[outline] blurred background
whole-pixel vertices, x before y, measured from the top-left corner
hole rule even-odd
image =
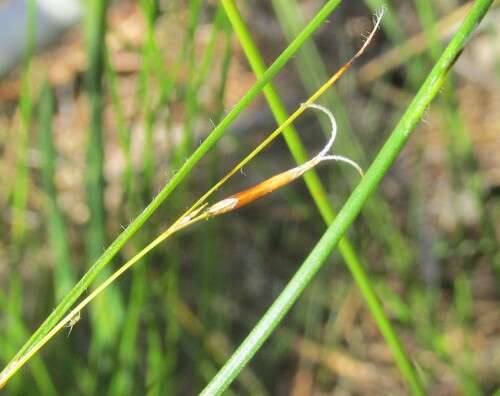
[[[214,127],[256,81],[218,1],[178,0],[111,1],[105,11],[97,1],[57,0],[3,0],[0,7],[0,361],[3,367],[92,263],[150,201]],[[375,192],[348,234],[372,279],[388,313],[431,395],[500,395],[500,254],[498,248],[500,221],[500,12],[497,1],[455,66],[453,72],[379,190]],[[195,394],[203,388],[267,309],[324,232],[325,226],[302,180],[239,211],[195,226],[158,247],[89,306],[72,330],[60,333],[6,387],[4,395]],[[272,337],[235,382],[228,394],[311,395],[408,394],[398,370],[341,257],[335,253]],[[366,170],[471,5],[459,0],[391,0],[380,30],[364,56],[320,101],[336,115],[340,133],[333,151],[351,157]],[[231,127],[229,132],[103,271],[109,274],[153,239],[277,126],[264,98],[259,95]],[[291,113],[358,49],[380,2],[373,0],[344,1],[273,81]],[[237,1],[268,66],[325,3],[317,0]],[[221,199],[294,165],[284,141],[277,140],[216,194]],[[339,209],[360,178],[350,167],[331,163],[318,170],[335,207]],[[329,127],[322,115],[308,110],[295,124],[312,156],[323,145]]]

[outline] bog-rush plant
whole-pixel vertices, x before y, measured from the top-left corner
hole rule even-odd
[[[478,0],[456,35],[439,60],[398,125],[372,164],[369,170],[312,252],[284,290],[247,338],[205,389],[202,394],[219,394],[223,392],[269,336],[309,283],[358,214],[372,191],[378,184],[404,145],[411,131],[443,83],[447,73],[476,25],[484,15],[491,4],[493,0]],[[70,322],[76,323],[80,313],[80,309],[90,302],[89,297],[104,290],[110,283],[161,242],[174,233],[204,218],[212,217],[236,208],[235,197],[240,204],[240,198],[247,203],[268,193],[294,179],[294,174],[308,171],[298,166],[291,174],[287,171],[232,197],[231,203],[226,199],[209,206],[207,200],[219,187],[261,151],[323,93],[346,69],[359,54],[359,52],[284,123],[201,198],[169,228],[117,271],[63,318],[64,314],[90,283],[97,273],[99,265],[106,265],[99,261],[92,267],[97,272],[87,273],[56,309],[57,313],[49,318],[0,374],[0,388],[4,386],[16,371],[24,364],[55,334]],[[142,223],[136,219],[133,224],[137,221],[135,230],[122,233],[127,240],[145,221],[191,170],[194,165],[223,134],[226,128],[243,108],[254,96],[247,94],[238,111],[230,113],[199,148],[188,161],[189,165],[184,166],[160,194],[163,199],[156,198],[140,216]],[[350,163],[349,159],[333,156],[322,150],[306,167],[310,169],[325,160],[341,160]],[[361,285],[361,291],[365,297],[368,290],[375,295],[370,283],[353,271],[353,275]],[[269,70],[252,89],[257,93],[273,75]],[[105,259],[109,261],[116,251],[105,254]],[[275,66],[274,73],[280,68]]]
[[[25,352],[14,358],[0,373],[0,388],[33,356],[56,334],[64,327],[72,327],[79,321],[81,316],[80,311],[115,281],[120,276],[154,248],[180,230],[201,220],[217,216],[238,208],[256,200],[295,180],[322,162],[327,161],[340,161],[353,166],[362,176],[363,172],[355,161],[340,155],[329,154],[335,140],[337,132],[337,125],[333,114],[323,107],[314,103],[329,87],[335,83],[350,66],[366,49],[373,37],[379,25],[382,13],[376,19],[374,27],[359,50],[326,82],[319,89],[260,144],[237,165],[213,186],[166,230],[105,280]],[[212,205],[208,205],[207,199],[235,174],[240,170],[287,128],[290,124],[304,112],[307,107],[323,111],[328,115],[331,123],[331,136],[324,148],[314,157],[303,164],[274,176],[249,189],[233,195]]]
[[[284,289],[230,358],[200,394],[205,395],[218,395],[228,388],[235,378],[262,346],[297,300],[326,261],[342,237],[357,217],[372,192],[379,184],[395,160],[409,138],[414,128],[446,80],[448,73],[473,32],[492,4],[494,0],[477,0],[420,88],[400,120],[372,163],[359,184],[351,194],[334,220]],[[352,272],[357,282],[362,284],[360,291],[366,297],[369,290],[373,293],[373,286],[358,277],[358,273]],[[420,390],[412,388],[414,394]]]
[[[306,171],[311,169],[318,164],[326,160],[332,160],[346,162],[353,166],[362,174],[361,168],[354,161],[342,156],[326,154],[333,144],[336,134],[336,123],[332,114],[328,112],[332,125],[332,136],[324,150],[314,158],[300,166],[270,179],[236,196],[241,202],[233,208],[226,206],[228,201],[224,200],[207,208],[207,199],[245,165],[249,162],[269,144],[309,107],[327,111],[324,108],[313,103],[332,85],[337,81],[340,77],[364,51],[370,42],[378,26],[380,18],[377,23],[363,45],[354,56],[350,59],[279,127],[274,131],[258,146],[236,166],[209,190],[170,227],[102,283],[68,314],[53,326],[44,330],[44,336],[40,337],[25,350],[21,350],[9,363],[0,374],[0,388],[49,340],[64,326],[73,326],[80,319],[80,310],[111,284],[117,278],[151,250],[174,233],[204,218],[210,218],[241,206],[265,195],[303,175]],[[91,268],[70,293],[82,282],[92,269]],[[62,302],[56,309],[62,311],[64,307]],[[235,196],[230,197],[234,203]]]
[[[18,360],[49,332],[62,318],[75,302],[91,285],[94,279],[130,239],[165,201],[177,187],[191,172],[196,165],[227,131],[229,126],[233,123],[240,114],[262,90],[267,83],[276,75],[293,56],[301,46],[316,30],[336,8],[342,0],[328,0],[325,4],[297,36],[278,57],[259,80],[255,83],[212,131],[193,153],[182,165],[175,175],[171,178],[149,204],[118,236],[92,265],[78,282],[67,294],[20,349],[7,366],[10,367],[12,363]]]

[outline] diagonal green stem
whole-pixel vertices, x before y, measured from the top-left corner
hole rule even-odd
[[[397,125],[368,170],[365,176],[350,196],[330,226],[282,292],[236,351],[202,392],[201,395],[217,395],[223,392],[246,365],[272,333],[328,258],[345,233],[355,220],[373,191],[379,184],[401,151],[410,136],[412,131],[435,96],[445,81],[447,74],[475,28],[484,16],[494,0],[477,0],[460,28],[437,62]],[[352,272],[357,284],[364,283],[364,279],[359,277],[359,273]],[[366,289],[372,289],[372,284],[363,284],[361,290],[363,294]]]
[[[401,343],[397,334],[384,311],[383,307],[374,290],[373,285],[363,292],[367,304],[381,331],[393,353],[396,362],[400,369],[403,376],[407,381],[414,394],[419,395],[424,394],[422,386],[414,368]],[[246,54],[248,60],[256,76],[260,78],[265,70],[265,64],[237,7],[234,0],[222,0],[222,4],[233,26],[235,32]],[[304,175],[304,180],[326,224],[331,224],[335,217],[335,211],[327,197],[324,187],[315,171],[311,170]],[[353,273],[357,273],[358,286],[361,290],[366,284],[371,284],[369,277],[348,238],[343,237],[339,242],[339,250],[348,267]],[[269,83],[263,90],[265,96],[278,124],[284,123],[289,116],[281,99],[273,84]],[[295,128],[291,125],[284,130],[284,138],[295,160],[299,164],[304,163],[307,159],[304,146]]]
[[[277,74],[292,57],[302,45],[316,30],[339,4],[342,0],[329,0],[295,39],[281,54],[266,71],[262,77],[255,83],[193,153],[150,203],[113,242],[102,254],[58,305],[17,353],[14,359],[17,359],[27,352],[36,342],[40,341],[63,316],[79,297],[91,284],[95,278],[125,244],[142,226],[156,210],[169,196],[175,189],[190,173],[193,168],[227,131],[229,127],[240,114],[262,90],[265,85]]]

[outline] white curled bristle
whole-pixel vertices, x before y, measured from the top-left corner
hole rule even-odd
[[[346,157],[339,155],[328,155],[321,158],[321,161],[328,161],[326,160],[338,161],[346,163],[350,165],[355,168],[362,178],[364,175],[364,173],[362,169],[359,164],[352,160]]]
[[[331,125],[331,132],[330,138],[327,142],[325,146],[320,152],[317,156],[322,157],[328,153],[331,149],[336,138],[337,130],[337,125],[336,120],[333,114],[330,110],[323,106],[317,104],[311,103],[313,104],[306,104],[305,107],[310,108],[316,109],[321,111],[327,115],[330,121]]]
[[[362,168],[354,161],[346,157],[339,155],[328,155],[333,146],[337,133],[337,124],[335,118],[333,114],[330,110],[323,106],[316,104],[303,104],[307,108],[311,108],[316,109],[321,111],[327,115],[330,121],[331,125],[331,135],[329,139],[324,147],[317,155],[307,162],[298,168],[302,173],[310,169],[320,162],[330,160],[334,161],[338,161],[346,163],[354,167],[363,178],[364,174]]]

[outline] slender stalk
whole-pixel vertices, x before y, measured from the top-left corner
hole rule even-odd
[[[212,88],[216,102],[209,107],[212,109],[210,117],[217,123],[224,108],[228,65],[232,57],[232,33],[223,6],[219,4],[214,15],[212,29],[199,65],[195,74],[195,81],[189,85],[190,91],[187,100],[191,103],[189,111],[196,112],[200,118],[200,113],[206,112],[206,104],[200,100],[201,89],[210,85],[210,79],[219,74],[218,83]],[[193,261],[199,263],[195,276],[195,281],[197,292],[196,308],[199,316],[206,325],[224,322],[226,321],[213,314],[213,308],[223,276],[222,272],[216,270],[219,268],[217,259],[220,248],[219,241],[212,237],[218,233],[218,225],[214,223],[209,223],[200,240],[199,247],[194,254]],[[217,179],[220,168],[220,159],[218,153],[213,152],[207,160],[207,182],[212,185]],[[207,359],[203,348],[199,348],[200,360]]]
[[[412,389],[416,388],[415,394],[423,394],[423,389],[417,374],[399,339],[398,335],[384,311],[382,304],[375,294],[369,293],[374,290],[373,286],[368,290],[369,298],[365,294],[366,302],[376,321],[392,352],[402,374]],[[223,5],[256,76],[260,78],[265,69],[265,64],[237,7],[234,0],[221,0]],[[304,174],[304,180],[327,226],[335,219],[335,211],[327,196],[326,191],[319,178],[313,170]],[[363,279],[362,283],[357,282],[359,288],[364,284],[372,284],[360,258],[357,255],[348,238],[344,237],[339,242],[339,250],[349,269],[360,274],[356,278]],[[285,107],[272,83],[269,83],[264,89],[264,93],[278,124],[284,123],[288,117]],[[297,163],[303,163],[305,159],[305,149],[296,130],[291,124],[283,133],[289,149]]]
[[[87,50],[89,58],[89,62],[86,80],[90,104],[91,122],[87,151],[87,199],[91,214],[87,240],[88,254],[91,260],[95,260],[105,241],[104,226],[103,179],[103,147],[102,112],[103,84],[102,80],[104,60],[104,45],[106,6],[104,0],[94,0],[88,4],[87,29]]]
[[[163,65],[158,62],[159,58],[159,50],[155,36],[155,25],[158,12],[155,2],[147,0],[140,3],[146,24],[146,36],[143,51],[144,64],[140,74],[140,91],[139,95],[141,105],[144,116],[144,147],[142,152],[144,181],[144,190],[148,192],[153,190],[154,168],[155,163],[153,142],[154,134],[154,124],[156,120],[158,104],[152,88],[157,85],[163,86],[160,76],[166,74],[163,69]],[[159,73],[160,69],[162,73]]]
[[[198,28],[200,15],[203,5],[201,0],[190,0],[189,10],[190,18],[187,28],[187,32],[184,41],[181,55],[181,59],[185,65],[188,78],[186,86],[186,95],[184,100],[186,108],[184,117],[182,138],[179,144],[176,148],[174,156],[175,158],[174,163],[182,163],[182,161],[191,151],[194,144],[194,127],[195,117],[197,110],[197,103],[196,105],[197,96],[196,87],[197,83],[195,75],[198,72],[195,67],[194,44],[195,35]]]
[[[276,299],[251,332],[218,373],[201,393],[203,395],[219,395],[227,388],[269,337],[326,261],[342,237],[357,217],[373,191],[379,184],[401,151],[411,134],[414,128],[445,81],[448,72],[464,47],[468,39],[491,5],[494,0],[478,0],[445,50],[375,159],[364,177],[345,203],[338,215],[282,292]],[[355,271],[353,275],[358,283],[362,284],[361,291],[365,298],[374,292],[366,292],[372,288],[371,283],[365,284]],[[417,387],[413,384],[412,391],[418,391]]]
[[[81,294],[85,292],[95,278],[117,253],[140,228],[177,187],[190,173],[193,168],[227,131],[228,127],[233,123],[238,116],[262,90],[265,85],[278,73],[304,43],[326,19],[342,0],[329,0],[295,39],[281,54],[266,71],[262,78],[258,80],[198,147],[177,172],[165,185],[158,194],[150,203],[111,244],[101,255],[72,289],[38,328],[30,338],[20,349],[12,361],[19,359],[24,354],[36,343],[46,336],[65,314]]]
[[[105,41],[107,4],[106,0],[92,0],[87,2],[86,29],[86,42],[88,58],[88,69],[86,73],[86,83],[90,107],[90,126],[87,144],[86,181],[86,198],[90,213],[90,217],[86,237],[86,250],[88,261],[92,262],[97,259],[106,243],[106,216],[104,202],[104,149],[103,102],[105,94],[103,77],[105,72],[105,59],[106,45]],[[100,300],[99,304],[94,305],[91,312],[93,335],[97,342],[93,345],[109,345],[115,337],[118,332],[123,313],[123,304],[118,290],[112,288],[104,299]],[[102,276],[107,276],[110,272],[105,270]],[[109,306],[113,306],[113,310],[109,310]]]
[[[117,78],[117,73],[111,61],[109,54],[106,54],[105,64],[106,70],[106,76],[112,109],[114,114],[119,141],[125,160],[124,170],[122,176],[122,183],[124,187],[124,200],[131,198],[135,187],[131,145],[131,131],[126,119],[123,101],[119,94]]]
[[[54,181],[55,175],[55,161],[57,154],[54,145],[53,130],[52,126],[53,120],[53,108],[54,106],[52,93],[47,81],[42,88],[39,101],[39,135],[42,157],[42,170],[46,199],[48,230],[51,247],[55,257],[54,274],[54,292],[56,299],[62,298],[71,288],[75,280],[75,275],[72,268],[70,254],[70,248],[67,236],[67,232],[63,214],[60,209],[57,199],[57,194]]]
[[[26,39],[21,82],[21,94],[19,102],[20,118],[19,138],[16,156],[16,175],[12,195],[12,220],[11,229],[13,244],[17,256],[26,236],[26,217],[28,198],[29,180],[28,157],[29,140],[30,130],[32,126],[33,107],[32,76],[32,62],[36,40],[36,4],[35,0],[29,0],[27,4],[26,27]]]

